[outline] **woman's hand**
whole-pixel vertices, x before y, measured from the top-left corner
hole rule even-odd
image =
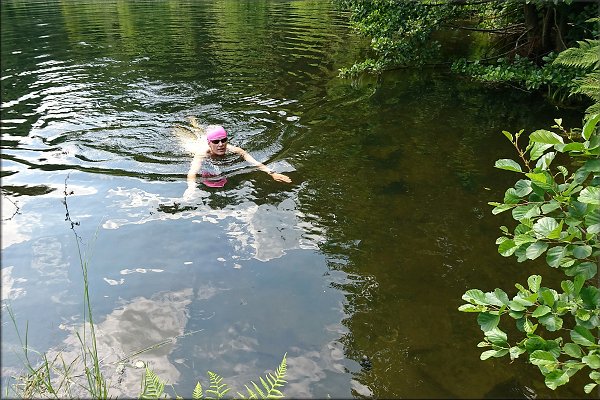
[[[291,179],[287,176],[283,174],[272,172],[274,173],[270,173],[271,177],[275,180],[280,182],[291,183]]]

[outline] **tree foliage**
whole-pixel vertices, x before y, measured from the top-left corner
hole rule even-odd
[[[489,71],[480,71],[483,65],[504,70],[516,60],[531,62],[531,69],[520,68],[520,72],[531,73],[538,67],[552,61],[557,53],[575,45],[577,41],[597,37],[598,25],[585,24],[587,20],[598,15],[597,4],[567,0],[532,0],[524,2],[519,0],[498,1],[490,0],[463,0],[459,1],[443,0],[400,1],[394,0],[336,0],[340,7],[349,11],[351,24],[357,32],[371,39],[372,55],[339,72],[344,76],[354,76],[363,72],[377,73],[402,66],[411,66],[434,62],[458,62],[456,59],[439,60],[441,42],[437,37],[443,37],[452,31],[479,32],[488,37],[488,45],[477,57],[462,60],[454,70],[475,75],[483,75]],[[550,76],[538,77],[538,87],[546,82],[556,83]],[[510,71],[501,78],[516,77],[516,81],[522,80],[517,72]],[[474,62],[476,68],[466,68]],[[558,73],[556,80],[561,84]],[[570,80],[568,75],[563,81]]]
[[[551,390],[565,384],[578,371],[587,369],[591,382],[583,389],[589,394],[600,382],[600,343],[597,338],[600,325],[600,292],[594,280],[597,276],[600,256],[600,152],[599,113],[590,117],[581,130],[569,131],[562,128],[560,119],[554,127],[559,131],[538,130],[530,134],[528,146],[523,150],[518,143],[523,130],[515,134],[504,132],[519,154],[520,162],[510,159],[497,160],[495,167],[521,175],[514,186],[506,190],[503,201],[490,203],[494,208],[491,213],[498,214],[510,210],[517,225],[512,231],[504,225],[500,228],[503,234],[497,241],[499,253],[505,257],[516,256],[519,262],[536,259],[543,256],[548,266],[561,270],[568,278],[562,281],[558,290],[543,286],[541,274],[528,277],[527,286],[516,283],[517,294],[511,299],[500,287],[488,293],[475,288],[466,292],[462,298],[466,303],[459,307],[460,311],[478,313],[477,321],[485,337],[477,346],[487,348],[481,355],[481,360],[508,355],[512,361],[526,353],[530,363],[536,365],[545,378],[545,383]],[[505,328],[500,328],[503,315],[512,318],[523,337],[510,342]],[[568,165],[556,165],[555,160],[562,154],[569,155],[577,168],[570,174]]]

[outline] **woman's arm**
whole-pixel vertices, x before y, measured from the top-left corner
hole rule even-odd
[[[247,152],[241,148],[233,145],[229,145],[227,149],[243,157],[246,161],[255,166],[260,170],[269,174],[274,180],[287,183],[291,183],[291,179],[287,176],[283,174],[277,173],[273,171],[262,163],[258,161]]]

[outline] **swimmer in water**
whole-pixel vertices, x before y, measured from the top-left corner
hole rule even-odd
[[[248,162],[268,174],[275,180],[281,182],[290,183],[291,179],[287,176],[283,174],[277,173],[258,161],[243,149],[234,145],[228,144],[228,138],[227,133],[223,127],[218,125],[209,125],[205,131],[205,138],[200,138],[200,142],[190,166],[187,176],[188,187],[183,196],[189,198],[196,188],[196,176],[201,173],[205,185],[212,187],[221,187],[226,183],[226,178],[221,176],[218,167],[212,163],[212,159],[218,159],[230,153],[236,154],[242,157]],[[194,128],[200,128],[192,116],[190,120]]]

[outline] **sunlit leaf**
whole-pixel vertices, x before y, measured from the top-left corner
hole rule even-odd
[[[541,157],[547,149],[552,147],[554,145],[550,144],[546,144],[542,143],[534,142],[530,150],[530,159],[534,161]]]
[[[530,355],[530,362],[535,365],[539,366],[542,365],[546,366],[548,365],[557,364],[558,362],[556,358],[550,352],[542,350],[534,350]]]
[[[539,238],[547,238],[559,225],[557,221],[553,218],[549,217],[543,217],[536,221],[536,222],[533,226],[533,230]]]
[[[515,161],[510,159],[500,159],[495,162],[495,167],[500,169],[507,170],[515,172],[522,172],[521,166]]]
[[[583,139],[588,140],[589,140],[596,127],[596,126],[600,120],[600,114],[595,114],[587,120],[587,121],[584,125],[582,131],[582,135]]]
[[[478,289],[471,289],[466,292],[465,293],[462,297],[463,300],[473,304],[484,305],[488,305],[485,294],[484,292]]]
[[[568,383],[569,377],[567,373],[561,370],[556,370],[547,374],[545,378],[545,382],[546,386],[553,390],[554,390],[558,387]]]
[[[547,250],[546,255],[546,261],[550,267],[558,267],[560,264],[560,262],[564,256],[565,250],[566,249],[562,246],[557,246],[551,248]]]
[[[540,158],[539,159],[536,164],[536,168],[539,168],[543,170],[547,170],[554,159],[556,154],[555,152],[550,152],[545,154]]]
[[[542,306],[538,306],[534,312],[533,311],[532,317],[539,318],[537,317],[543,316],[551,312],[551,308],[545,305],[540,305]]]
[[[542,278],[540,275],[532,275],[528,277],[527,281],[529,289],[532,292],[537,292],[539,289],[541,284]]]
[[[534,142],[552,144],[560,144],[564,143],[562,137],[553,132],[541,129],[533,132],[530,136],[530,141]]]
[[[498,248],[498,251],[502,256],[507,257],[511,255],[515,252],[518,247],[513,240],[506,240],[501,243]]]
[[[529,194],[532,190],[531,185],[531,181],[522,179],[520,179],[515,183],[514,188],[516,195],[520,197],[523,197]]]
[[[496,345],[499,346],[508,346],[507,341],[507,337],[506,333],[500,330],[500,329],[496,327],[494,328],[489,330],[485,332],[485,336],[491,343]]]
[[[526,257],[531,260],[535,259],[544,253],[548,247],[548,244],[545,242],[540,242],[542,241],[533,243],[527,248],[526,253]]]
[[[593,355],[589,355],[582,357],[582,361],[587,364],[590,368],[595,369],[600,369],[600,356],[596,354],[591,354]]]
[[[588,186],[580,192],[577,200],[583,203],[591,204],[600,205],[600,187]]]
[[[563,324],[563,319],[553,314],[548,314],[543,316],[538,319],[541,324],[549,331],[553,332],[558,330],[562,328]]]
[[[540,209],[538,205],[534,204],[530,204],[526,205],[520,206],[515,207],[512,211],[513,218],[518,221],[528,218],[534,217],[540,215]]]

